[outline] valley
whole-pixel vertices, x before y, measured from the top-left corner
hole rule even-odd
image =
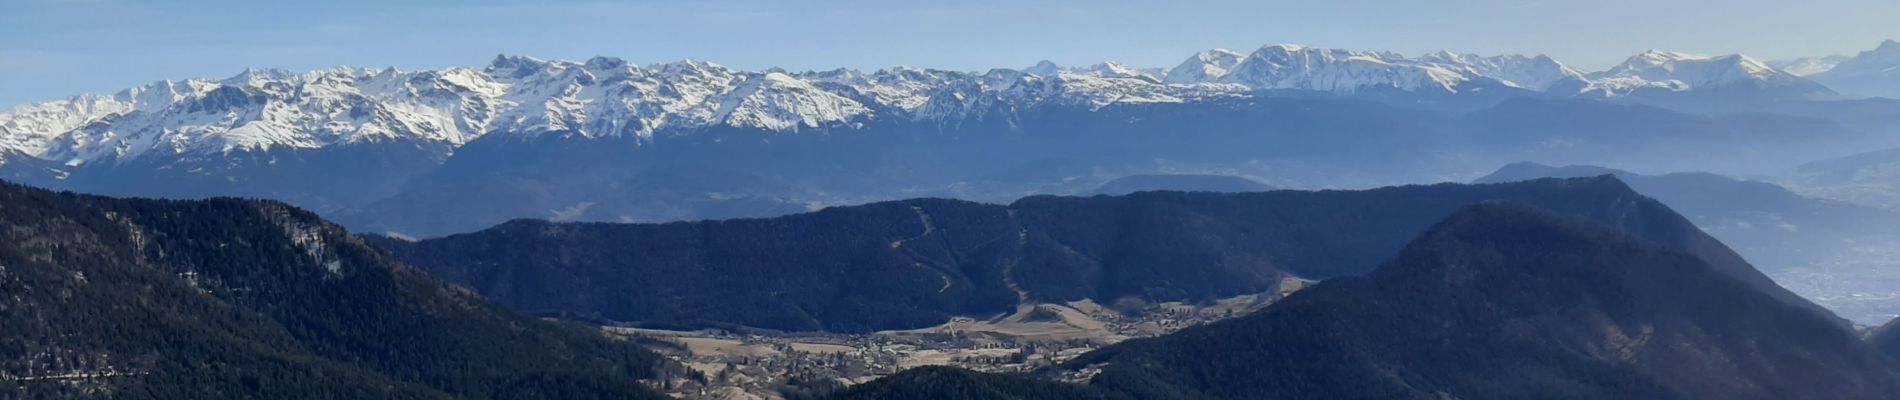
[[[959,317],[935,327],[857,334],[801,333],[750,329],[737,331],[715,330],[680,331],[618,327],[601,328],[612,336],[628,338],[697,372],[660,385],[667,393],[685,399],[783,399],[785,391],[855,385],[923,366],[950,366],[988,373],[1025,373],[1063,364],[1089,352],[1134,338],[1158,337],[1187,328],[1246,315],[1313,283],[1289,277],[1277,291],[1232,297],[1201,305],[1176,302],[1149,304],[1130,298],[1107,307],[1087,300],[1058,304],[1023,304],[1014,312],[983,320]]]

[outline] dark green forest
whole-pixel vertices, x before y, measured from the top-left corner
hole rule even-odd
[[[838,391],[824,398],[839,400],[883,400],[888,399],[939,400],[986,399],[1011,400],[1131,400],[1136,398],[1122,394],[1078,385],[1053,382],[1029,376],[973,372],[968,370],[950,367],[927,366],[910,369],[884,378]]]
[[[154,399],[204,398],[315,399],[354,398],[656,398],[636,380],[654,376],[662,359],[636,346],[604,337],[591,328],[520,316],[404,264],[306,211],[268,200],[214,199],[197,201],[120,199],[48,191],[0,183],[0,294],[0,397]]]

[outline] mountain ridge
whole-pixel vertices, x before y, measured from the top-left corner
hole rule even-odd
[[[1090,386],[1141,398],[1204,399],[1277,398],[1738,398],[1761,399],[1886,398],[1900,391],[1892,360],[1877,355],[1844,328],[1778,303],[1708,268],[1702,260],[1595,224],[1507,204],[1470,205],[1435,225],[1370,276],[1324,281],[1252,315],[1193,328],[1158,338],[1127,341],[1079,358],[1070,367],[1100,368]]]
[[[1900,41],[1886,39],[1875,48],[1840,60],[1824,71],[1810,76],[1815,80],[1827,84],[1841,87],[1843,92],[1855,95],[1900,98]]]
[[[1055,303],[1089,298],[1106,305],[1127,296],[1146,301],[1203,301],[1274,290],[1286,276],[1319,279],[1363,274],[1429,224],[1462,205],[1491,200],[1516,201],[1626,229],[1708,259],[1711,264],[1774,297],[1824,316],[1827,312],[1777,286],[1740,257],[1661,204],[1637,194],[1612,177],[1542,180],[1510,184],[1405,186],[1358,191],[1277,191],[1248,193],[1142,192],[1124,196],[1028,197],[1006,206],[940,199],[918,199],[833,208],[784,217],[656,224],[567,223],[521,220],[487,230],[421,241],[379,240],[375,242],[404,259],[519,310],[583,315],[607,320],[675,327],[738,326],[783,330],[855,332],[915,328],[939,324],[953,316],[980,316],[1007,311],[1023,300]]]
[[[1841,316],[1862,324],[1881,324],[1900,307],[1900,303],[1889,301],[1891,284],[1883,272],[1892,269],[1885,244],[1896,238],[1889,232],[1892,226],[1900,225],[1900,213],[1839,201],[1803,196],[1773,183],[1738,179],[1710,173],[1684,172],[1661,174],[1639,174],[1616,169],[1585,165],[1555,166],[1524,162],[1510,164],[1471,182],[1492,183],[1547,178],[1614,175],[1640,193],[1657,199],[1691,219],[1699,228],[1731,247],[1782,285],[1832,309]]]

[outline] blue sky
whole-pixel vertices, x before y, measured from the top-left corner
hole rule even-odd
[[[1172,66],[1196,51],[1217,47],[1245,50],[1272,43],[1399,51],[1408,55],[1439,50],[1485,53],[1545,53],[1586,70],[1607,67],[1630,55],[1651,48],[1703,53],[1743,53],[1765,59],[1858,52],[1900,35],[1900,0],[1679,0],[1523,1],[1477,0],[1165,1],[762,1],[321,1],[0,0],[0,108],[87,92],[110,92],[155,80],[229,76],[249,66],[303,70],[340,65],[410,69],[483,65],[497,53],[576,59],[606,54],[642,64],[692,58],[751,70],[776,66],[795,70],[849,67],[870,69],[899,65],[971,70],[1026,66],[1045,58],[1068,66],[1115,60],[1139,66]]]

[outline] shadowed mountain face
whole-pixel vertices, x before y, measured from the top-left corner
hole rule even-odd
[[[1892,300],[1900,291],[1900,282],[1889,276],[1895,254],[1900,254],[1900,248],[1889,244],[1899,242],[1900,213],[1833,200],[1805,197],[1771,183],[1740,180],[1708,173],[1678,173],[1647,175],[1594,166],[1550,166],[1532,163],[1515,163],[1473,182],[1494,183],[1554,177],[1615,175],[1638,192],[1656,198],[1689,218],[1700,228],[1731,247],[1780,283],[1852,320],[1866,324],[1881,324],[1900,311],[1900,303]]]
[[[1897,318],[1871,332],[1867,339],[1869,343],[1882,354],[1896,361],[1900,361],[1900,318]]]
[[[1473,399],[1542,398],[1565,399],[1886,399],[1900,393],[1892,361],[1880,356],[1832,321],[1779,301],[1716,269],[1700,257],[1584,222],[1514,207],[1489,205],[1468,208],[1437,224],[1369,276],[1329,280],[1295,294],[1256,314],[1156,338],[1130,341],[1082,357],[1075,365],[1105,364],[1090,386],[1148,399],[1358,398]]]
[[[1103,184],[1094,190],[1092,194],[1123,195],[1144,191],[1194,191],[1232,193],[1266,191],[1275,189],[1272,186],[1239,176],[1219,175],[1178,174],[1176,175],[1133,175],[1115,179]]]
[[[1483,185],[1408,186],[1359,191],[1223,193],[1150,192],[1118,197],[1029,197],[1007,206],[944,200],[913,200],[837,208],[778,218],[658,224],[555,223],[518,221],[475,233],[421,241],[376,240],[402,258],[517,309],[663,326],[745,326],[789,330],[864,331],[932,326],[958,315],[984,316],[1011,310],[1021,300],[1049,302],[1090,299],[1105,303],[1128,297],[1154,301],[1202,301],[1274,290],[1286,276],[1319,279],[1366,274],[1434,222],[1467,204],[1501,200],[1595,221],[1702,257],[1718,270],[1785,301],[1821,313],[1825,312],[1775,285],[1732,252],[1659,203],[1638,195],[1611,177]]]
[[[634,346],[606,338],[590,329],[519,316],[408,266],[309,213],[277,202],[226,199],[171,201],[109,198],[56,192],[0,183],[0,294],[0,364],[1,398],[657,398],[636,381],[653,375],[662,359]]]

